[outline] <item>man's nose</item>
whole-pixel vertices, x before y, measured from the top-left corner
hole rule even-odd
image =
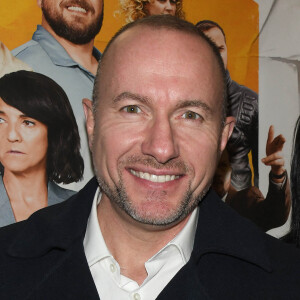
[[[16,142],[21,140],[21,136],[19,130],[16,125],[9,125],[7,129],[8,133],[7,131],[7,137],[8,141],[12,142]]]
[[[146,130],[146,135],[144,140],[142,144],[142,154],[149,155],[153,157],[160,163],[165,163],[172,159],[173,159],[179,156],[179,148],[176,141],[176,137],[173,129],[168,118],[157,118],[152,121],[152,123]]]

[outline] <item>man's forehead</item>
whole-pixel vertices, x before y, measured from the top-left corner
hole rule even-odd
[[[220,94],[223,84],[221,70],[217,58],[208,42],[199,35],[179,30],[166,28],[154,28],[144,25],[131,28],[120,34],[110,46],[108,50],[105,54],[105,59],[102,63],[101,78],[99,81],[101,88],[99,90],[102,96],[110,91],[118,93],[126,87],[127,92],[134,84],[135,88],[140,86],[147,87],[154,91],[163,93],[174,92],[179,89],[180,84],[184,86],[190,86],[189,91],[194,92],[190,95],[194,99],[198,98],[196,94],[200,88],[207,92],[212,91],[213,95]],[[172,85],[175,81],[179,81],[177,85]],[[106,89],[109,84],[110,90]]]
[[[118,45],[125,43],[129,45],[132,43],[138,43],[142,45],[144,41],[159,42],[161,38],[167,38],[171,35],[172,37],[176,36],[180,36],[186,38],[184,39],[189,39],[196,40],[201,44],[205,42],[201,36],[192,33],[171,28],[159,27],[151,27],[148,25],[143,24],[129,29],[121,34],[117,38],[113,44]],[[179,42],[176,38],[173,42]]]
[[[187,32],[166,28],[153,28],[144,25],[131,28],[119,35],[111,45],[106,54],[106,59],[110,60],[108,67],[112,66],[112,62],[122,63],[130,59],[135,60],[135,55],[137,55],[136,60],[142,56],[145,59],[151,59],[155,60],[164,58],[165,63],[169,60],[174,59],[173,63],[177,64],[175,60],[179,55],[181,61],[194,62],[203,59],[203,57],[208,58],[210,62],[217,59],[213,56],[213,51],[206,41],[200,36]],[[123,59],[117,59],[121,57]]]

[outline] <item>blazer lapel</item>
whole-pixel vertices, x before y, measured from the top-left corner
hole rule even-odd
[[[264,233],[249,221],[241,217],[229,207],[221,201],[217,195],[211,190],[200,204],[199,211],[199,215],[193,251],[189,262],[178,272],[161,293],[157,299],[161,300],[164,299],[187,299],[191,300],[206,299],[210,299],[209,293],[200,278],[199,274],[207,274],[211,272],[210,268],[201,269],[200,265],[201,259],[205,254],[216,253],[222,254],[237,258],[252,263],[268,272],[272,272],[271,264],[265,248]]]
[[[175,276],[162,291],[157,298],[157,300],[167,300],[171,299],[182,300],[200,300],[198,299],[205,300],[210,299],[205,290],[205,288],[202,284],[197,274],[196,262],[190,262],[194,259],[192,257],[189,263],[184,266]]]
[[[72,300],[77,299],[99,299],[98,293],[88,266],[83,247],[82,240],[78,239],[75,243],[71,245],[68,251],[61,256],[61,259],[56,262],[46,275],[35,288],[28,299],[41,299],[45,300],[60,299]]]
[[[269,272],[272,271],[271,263],[266,250],[265,239],[265,233],[250,221],[242,217],[226,204],[222,202],[215,192],[211,190],[207,195],[200,205],[199,216],[192,257],[197,261],[205,254],[210,253],[218,253],[232,256],[249,262]]]

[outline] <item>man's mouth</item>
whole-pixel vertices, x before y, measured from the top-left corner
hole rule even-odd
[[[172,181],[177,179],[181,176],[177,175],[158,175],[152,174],[145,172],[141,172],[130,169],[130,173],[139,178],[147,180],[153,182],[157,182],[162,183]]]
[[[82,8],[83,7],[74,6],[70,6],[66,8],[69,9],[67,10],[78,12],[87,13],[86,9]]]

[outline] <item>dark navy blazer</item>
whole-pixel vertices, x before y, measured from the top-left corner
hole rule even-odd
[[[265,234],[253,224],[240,216],[220,200],[214,192],[210,191],[200,204],[199,217],[194,247],[190,260],[177,274],[156,299],[174,299],[178,300],[211,299],[300,299],[300,251]],[[97,291],[86,260],[83,245],[87,222],[98,182],[93,178],[84,189],[64,202],[41,210],[33,214],[28,220],[4,227],[0,229],[0,300],[26,299],[39,300],[76,299],[80,300],[99,299]]]

